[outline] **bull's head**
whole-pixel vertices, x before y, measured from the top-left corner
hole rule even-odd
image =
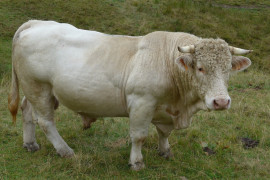
[[[230,73],[242,71],[251,65],[251,62],[249,58],[241,56],[233,56],[235,55],[248,54],[252,50],[246,50],[229,46],[224,40],[218,39],[202,39],[198,44],[187,46],[181,47],[177,47],[179,51],[184,54],[176,59],[176,63],[181,70],[191,74],[192,78],[192,85],[196,90],[199,96],[205,103],[208,109],[215,110],[221,110],[230,108],[231,100],[227,90],[228,86],[228,82]]]

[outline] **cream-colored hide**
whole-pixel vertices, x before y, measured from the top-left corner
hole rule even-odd
[[[23,102],[31,103],[32,113],[29,114],[29,106],[24,106],[24,145],[30,152],[39,149],[35,137],[35,126],[33,121],[37,122],[57,151],[63,157],[73,156],[74,152],[66,143],[59,134],[54,124],[54,115],[55,97],[62,104],[72,110],[84,116],[93,118],[102,117],[130,117],[130,135],[132,143],[130,158],[130,165],[133,170],[138,170],[144,167],[143,158],[141,151],[142,145],[148,134],[148,127],[151,122],[156,125],[159,136],[159,147],[160,155],[167,157],[171,156],[168,136],[172,130],[186,128],[190,125],[192,115],[201,109],[220,110],[229,108],[231,101],[227,91],[229,75],[231,71],[240,71],[248,67],[251,63],[248,58],[240,56],[232,56],[229,45],[222,39],[203,39],[187,33],[155,32],[139,37],[109,35],[93,31],[82,30],[68,24],[62,24],[51,21],[39,21],[33,20],[25,23],[17,31],[13,40],[13,56],[12,83],[9,98],[9,108],[15,122],[19,99],[19,83],[26,98]],[[232,52],[239,52],[238,48]]]

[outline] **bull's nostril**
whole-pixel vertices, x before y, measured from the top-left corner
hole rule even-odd
[[[228,99],[227,106],[230,104],[230,99]]]
[[[215,107],[218,107],[219,105],[215,99],[213,102]]]

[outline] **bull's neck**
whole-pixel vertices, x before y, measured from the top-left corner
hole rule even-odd
[[[179,52],[175,52],[170,54],[170,58],[166,60],[168,61],[167,66],[167,72],[169,72],[170,85],[170,89],[172,96],[172,98],[175,102],[176,103],[180,101],[185,105],[188,105],[193,102],[198,100],[199,98],[196,94],[196,89],[193,85],[194,78],[190,72],[180,70],[178,66],[175,62],[175,59],[179,56]]]
[[[162,39],[163,43],[159,43],[161,51],[158,55],[159,55],[155,61],[158,59],[162,62],[157,62],[166,74],[167,78],[169,81],[169,93],[171,94],[172,100],[176,102],[183,101],[184,104],[188,105],[188,104],[198,100],[198,98],[196,95],[196,88],[193,87],[193,77],[190,72],[181,71],[178,66],[175,62],[176,58],[182,54],[178,50],[177,46],[184,46],[188,44],[194,44],[201,39],[199,38],[188,34],[180,33],[169,33]],[[189,43],[185,42],[188,40]]]
[[[196,95],[195,89],[192,85],[193,77],[189,74],[186,72],[180,72],[177,66],[175,69],[176,72],[172,74],[172,76],[171,78],[174,84],[173,88],[172,86],[173,91],[173,95],[175,100],[179,101],[180,100],[183,104],[188,105],[194,101],[195,101],[199,98]]]

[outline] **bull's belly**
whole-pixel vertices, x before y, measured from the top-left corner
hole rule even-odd
[[[54,81],[53,88],[53,93],[60,103],[72,110],[78,113],[82,114],[86,114],[90,117],[127,117],[128,115],[126,111],[125,105],[124,98],[121,94],[121,89],[114,86],[112,83],[104,81],[96,81],[92,79],[87,81],[76,79],[77,80],[66,78],[59,78]]]

